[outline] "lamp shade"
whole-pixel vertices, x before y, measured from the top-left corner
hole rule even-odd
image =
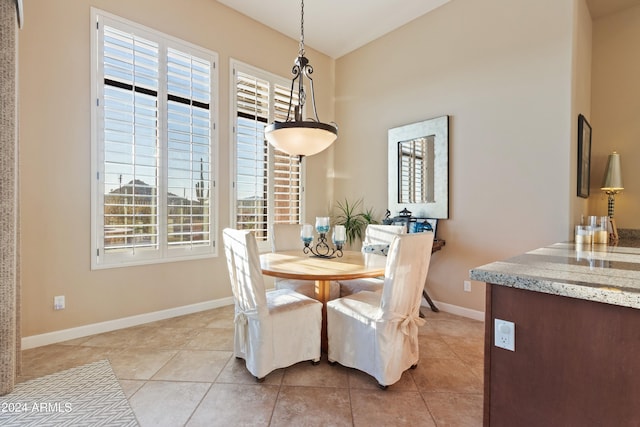
[[[624,189],[622,181],[621,169],[620,162],[620,154],[614,151],[613,153],[609,155],[607,165],[602,184],[601,189],[606,192],[618,192]]]
[[[337,128],[329,124],[311,121],[291,121],[289,122],[273,123],[265,128],[265,136],[268,142],[278,149],[290,155],[305,156],[310,156],[318,153],[329,147],[337,139]]]

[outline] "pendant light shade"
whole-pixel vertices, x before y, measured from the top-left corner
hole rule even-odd
[[[328,148],[337,138],[337,130],[335,126],[323,123],[310,121],[287,121],[289,122],[275,123],[268,126],[265,130],[266,139],[272,145],[279,150],[291,155],[308,156],[316,154]]]
[[[291,155],[303,157],[316,154],[328,148],[337,138],[337,125],[333,123],[329,124],[320,122],[316,109],[312,75],[313,68],[304,54],[304,1],[301,1],[301,35],[299,52],[292,70],[293,77],[291,87],[289,103],[286,121],[282,122],[274,122],[265,128],[265,137],[270,144],[279,150]],[[305,90],[305,79],[309,80],[311,95],[311,103],[314,115],[313,119],[303,120],[302,116],[305,103],[307,98]],[[294,99],[298,101],[294,106]]]

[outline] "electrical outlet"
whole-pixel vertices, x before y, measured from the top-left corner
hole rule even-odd
[[[55,296],[54,299],[54,310],[61,310],[65,308],[65,296]]]
[[[471,292],[471,282],[467,280],[465,280],[464,283],[464,291],[467,292]]]
[[[494,321],[494,326],[495,346],[511,351],[515,351],[515,325],[513,322],[502,320],[496,318]]]

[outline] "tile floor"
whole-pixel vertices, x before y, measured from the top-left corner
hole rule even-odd
[[[436,313],[423,309],[428,321],[420,330],[420,362],[416,369],[405,372],[401,380],[384,391],[378,389],[376,381],[367,375],[338,365],[330,366],[324,358],[318,366],[305,362],[272,372],[259,385],[244,367],[244,362],[233,357],[233,306],[228,306],[212,310],[24,351],[22,381],[106,358],[110,361],[141,426],[427,426],[478,426],[482,424],[483,345],[484,323],[441,312]]]

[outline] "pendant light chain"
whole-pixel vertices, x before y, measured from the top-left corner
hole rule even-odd
[[[330,146],[336,140],[338,131],[335,123],[328,124],[320,122],[316,108],[312,75],[313,69],[305,55],[304,44],[304,0],[301,0],[301,15],[299,52],[291,72],[293,76],[291,83],[289,102],[286,120],[282,122],[275,121],[271,124],[265,127],[265,139],[275,148],[292,156],[307,156],[316,154]],[[314,117],[304,120],[302,116],[307,97],[305,90],[305,79],[308,80]],[[293,96],[297,93],[297,97]]]
[[[305,55],[304,42],[304,0],[302,0],[301,3],[301,34],[299,52],[299,56],[303,56]]]

